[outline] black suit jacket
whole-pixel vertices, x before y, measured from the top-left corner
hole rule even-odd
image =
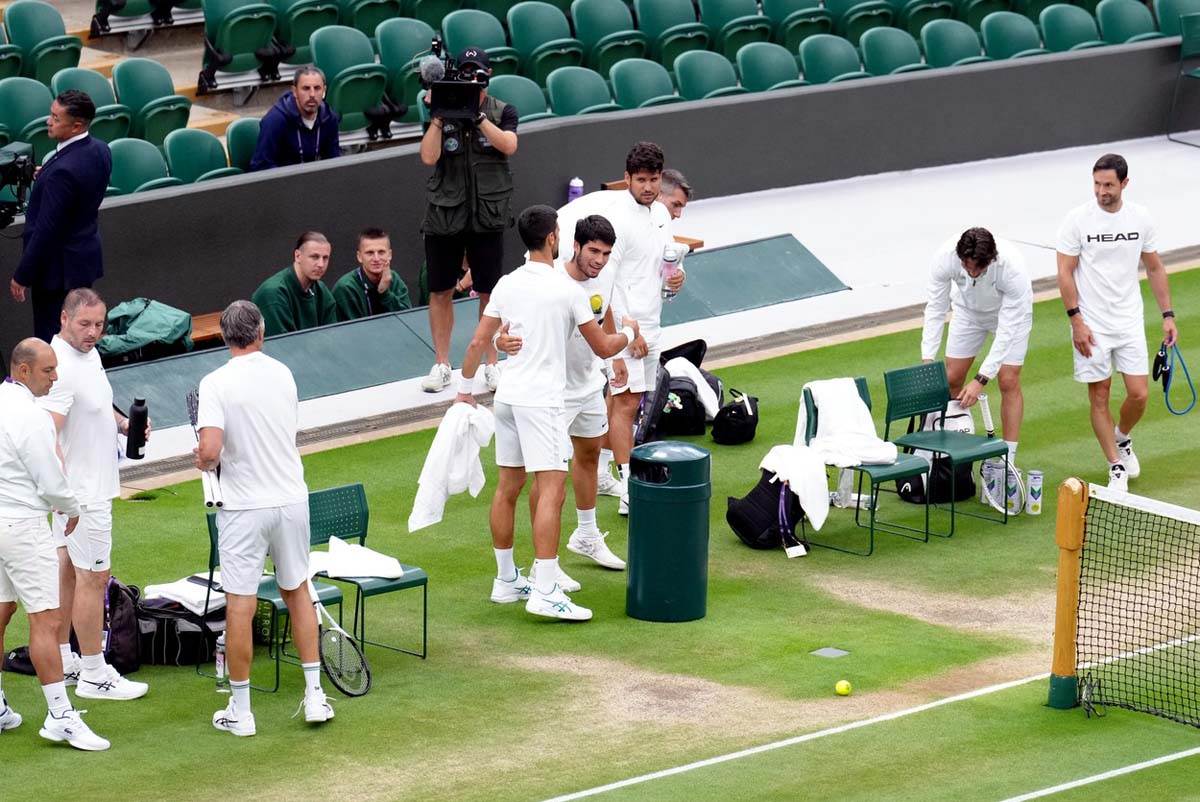
[[[90,135],[61,149],[44,165],[31,190],[23,233],[23,254],[14,278],[20,285],[47,290],[66,290],[89,286],[103,275],[102,247],[98,227],[98,209],[107,189],[111,172],[111,155],[108,145]]]

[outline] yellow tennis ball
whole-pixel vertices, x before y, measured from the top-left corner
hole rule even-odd
[[[835,691],[838,696],[847,696],[851,694],[852,690],[852,686],[850,682],[846,680],[839,680],[835,685]]]

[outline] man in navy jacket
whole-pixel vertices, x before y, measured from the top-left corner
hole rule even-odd
[[[39,171],[30,194],[23,232],[23,254],[10,284],[11,296],[18,302],[24,302],[28,293],[32,302],[35,336],[48,342],[59,331],[62,302],[71,289],[90,286],[103,275],[102,245],[98,227],[98,208],[105,195],[111,173],[111,153],[106,143],[88,135],[88,128],[95,115],[95,105],[88,95],[78,90],[70,90],[60,94],[51,104],[48,125],[49,137],[59,143],[55,152]]]
[[[250,170],[255,171],[333,158],[341,155],[339,140],[340,116],[325,103],[326,84],[324,75],[319,69],[310,66],[298,69],[294,75],[292,91],[284,93],[262,119],[256,149],[251,161]]]

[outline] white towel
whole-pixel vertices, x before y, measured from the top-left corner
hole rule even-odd
[[[310,554],[310,574],[314,575],[323,572],[331,578],[374,577],[393,579],[402,577],[404,573],[403,567],[396,558],[378,552],[356,543],[349,543],[335,536],[330,538],[328,551],[314,552]]]
[[[197,581],[185,578],[169,583],[154,585],[147,585],[143,590],[143,599],[161,598],[176,602],[197,615],[203,615],[205,611],[206,584],[208,579],[207,572],[195,575]],[[209,596],[208,611],[214,611],[224,609],[226,602],[224,593],[220,585],[220,571],[215,571],[213,580],[214,588]]]
[[[670,376],[690,378],[696,385],[698,399],[705,410],[707,420],[711,422],[719,409],[719,399],[700,371],[692,362],[682,357],[676,357],[665,363],[664,367]]]
[[[850,377],[810,382],[804,386],[811,393],[819,415],[816,435],[808,445],[818,453],[826,464],[842,467],[849,467],[865,464],[891,464],[896,461],[898,452],[895,445],[878,437],[869,410],[859,394],[854,380]],[[800,403],[794,445],[803,445],[806,425],[805,407]]]
[[[820,530],[827,518],[829,506],[829,494],[825,463],[813,449],[803,446],[775,445],[760,463],[760,470],[767,470],[775,474],[773,480],[787,482],[792,492],[796,495],[805,514],[815,530]]]
[[[473,497],[477,497],[486,483],[479,455],[480,449],[490,443],[495,427],[494,415],[486,407],[457,403],[450,407],[439,426],[418,480],[418,490],[408,522],[408,531],[412,532],[441,521],[448,496],[468,490]]]

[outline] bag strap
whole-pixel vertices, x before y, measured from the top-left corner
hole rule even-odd
[[[791,532],[794,526],[790,523],[787,508],[787,495],[790,491],[789,483],[786,480],[781,483],[778,506],[778,523],[781,533]]]

